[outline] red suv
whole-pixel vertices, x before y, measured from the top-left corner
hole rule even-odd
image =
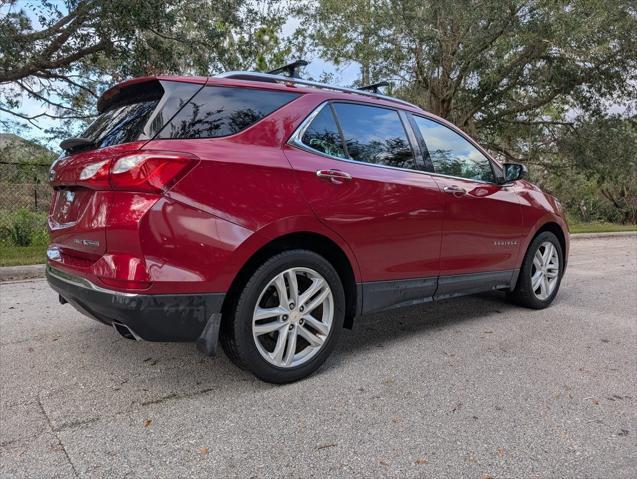
[[[217,77],[146,77],[125,82],[105,91],[98,103],[99,116],[79,138],[66,139],[60,146],[66,151],[51,167],[50,180],[55,192],[50,210],[47,278],[62,302],[115,329],[127,338],[154,341],[192,341],[208,356],[216,353],[218,339],[231,360],[267,381],[280,383],[298,380],[318,368],[332,351],[342,327],[349,327],[363,314],[491,290],[501,290],[518,303],[531,308],[545,308],[555,299],[566,264],[569,244],[564,214],[558,201],[523,179],[526,170],[521,164],[498,164],[474,141],[451,124],[408,103],[366,90],[345,89],[278,75],[234,71]]]

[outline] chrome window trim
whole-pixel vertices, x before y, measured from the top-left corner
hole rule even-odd
[[[364,162],[338,157],[321,152],[303,143],[301,139],[311,123],[326,105],[332,101],[325,101],[315,108],[296,129],[287,142],[288,145],[298,148],[307,152],[331,159],[358,165],[402,171],[446,178],[449,178],[485,184],[490,184],[500,186],[505,186],[498,183],[481,180],[458,177],[422,170],[418,170]],[[363,105],[368,105],[363,103],[357,103]],[[384,106],[382,108],[392,109]],[[486,158],[490,161],[490,158]]]
[[[136,293],[126,293],[108,289],[96,285],[87,279],[67,273],[50,265],[47,265],[47,274],[59,280],[75,286],[103,293],[127,297],[136,297],[140,295]]]

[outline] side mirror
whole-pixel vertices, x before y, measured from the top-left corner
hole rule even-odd
[[[504,182],[508,183],[525,178],[528,174],[528,170],[526,166],[522,164],[514,163],[503,163],[504,178]]]

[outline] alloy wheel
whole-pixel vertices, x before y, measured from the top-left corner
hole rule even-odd
[[[557,248],[552,243],[547,241],[542,243],[538,248],[533,259],[533,265],[531,269],[531,287],[535,296],[539,299],[544,301],[549,298],[555,289],[558,282],[560,270],[560,261]]]
[[[289,368],[299,366],[306,363],[319,352],[329,336],[334,316],[334,297],[328,282],[317,272],[310,268],[297,267],[286,270],[276,275],[265,287],[259,296],[253,313],[252,326],[253,337],[259,353],[269,363],[280,368]]]

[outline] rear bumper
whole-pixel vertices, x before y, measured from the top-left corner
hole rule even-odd
[[[191,342],[203,340],[216,343],[224,297],[224,293],[155,295],[119,292],[102,288],[81,277],[70,274],[48,265],[46,269],[46,274],[49,285],[65,300],[82,313],[107,325],[123,324],[130,329],[136,338],[149,341],[180,341]]]

